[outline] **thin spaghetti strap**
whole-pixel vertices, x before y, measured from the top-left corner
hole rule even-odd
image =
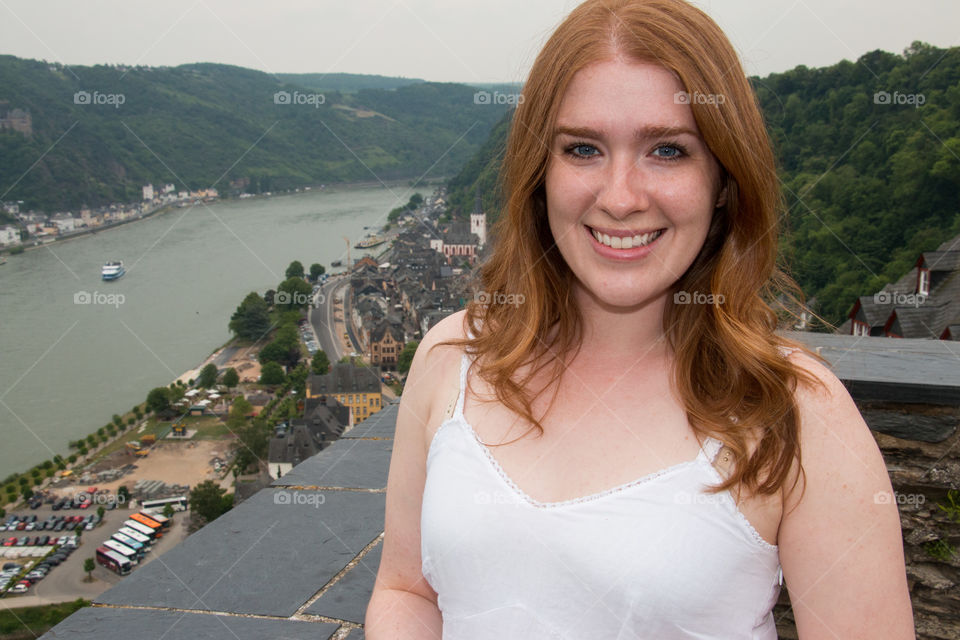
[[[462,417],[465,401],[467,375],[470,363],[470,358],[466,352],[462,355],[461,364],[459,388],[459,392],[456,403],[454,414],[455,417]]]
[[[706,458],[710,463],[714,463],[717,455],[723,446],[723,442],[710,436],[707,436],[701,448]]]

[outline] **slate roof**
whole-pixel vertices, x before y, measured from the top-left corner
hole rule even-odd
[[[443,236],[444,245],[472,245],[474,246],[478,244],[478,238],[470,229],[470,225],[468,221],[457,220],[452,223],[447,231]]]
[[[894,283],[888,284],[874,296],[860,296],[854,304],[848,318],[869,325],[871,336],[890,335],[894,337],[940,339],[951,325],[960,324],[960,235],[941,244],[936,251],[923,252],[918,258],[914,267]],[[929,295],[924,296],[917,293],[919,269],[929,270]],[[848,334],[852,329],[851,324],[844,323],[843,327]]]
[[[305,417],[293,420],[289,429],[280,432],[270,439],[268,452],[268,463],[288,463],[296,465],[310,458],[339,436],[349,421],[349,409],[331,396],[322,396],[318,398],[308,398],[305,404]]]
[[[951,251],[937,251],[923,252],[921,255],[921,266],[932,271],[953,271],[960,268],[960,251],[953,250]]]
[[[389,331],[395,341],[402,343],[404,342],[403,327],[395,322],[393,318],[380,322],[370,331],[370,338],[371,342],[379,342],[384,339],[385,335]]]
[[[378,367],[355,366],[348,363],[335,363],[331,368],[329,373],[324,375],[310,375],[307,382],[310,386],[312,396],[342,393],[368,393],[380,391],[380,371]]]

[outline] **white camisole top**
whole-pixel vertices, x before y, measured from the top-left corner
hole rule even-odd
[[[731,493],[705,494],[702,488],[722,481],[712,462],[723,443],[708,437],[697,457],[599,493],[560,502],[539,502],[529,497],[512,482],[466,420],[462,411],[470,358],[465,354],[461,365],[460,392],[453,415],[438,428],[428,451],[421,517],[422,573],[436,593],[443,621],[443,640],[538,639],[669,640],[777,640],[772,611],[782,583],[777,547],[764,540],[737,507]]]

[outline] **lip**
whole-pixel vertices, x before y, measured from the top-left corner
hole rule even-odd
[[[631,261],[641,259],[651,253],[653,249],[668,232],[668,229],[662,229],[663,232],[653,241],[646,245],[638,247],[633,247],[629,249],[614,249],[603,244],[597,241],[590,229],[595,229],[600,232],[610,235],[609,231],[596,227],[590,227],[583,224],[583,229],[595,251],[602,257],[617,261]],[[616,235],[623,237],[630,235],[640,235],[652,231],[656,231],[659,229],[653,229],[649,231],[643,231],[639,234],[627,233],[621,230]]]

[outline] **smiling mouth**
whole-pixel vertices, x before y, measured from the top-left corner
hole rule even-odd
[[[650,244],[663,234],[664,229],[628,236],[613,236],[599,231],[588,226],[588,230],[599,243],[614,249],[628,249],[640,247]]]

